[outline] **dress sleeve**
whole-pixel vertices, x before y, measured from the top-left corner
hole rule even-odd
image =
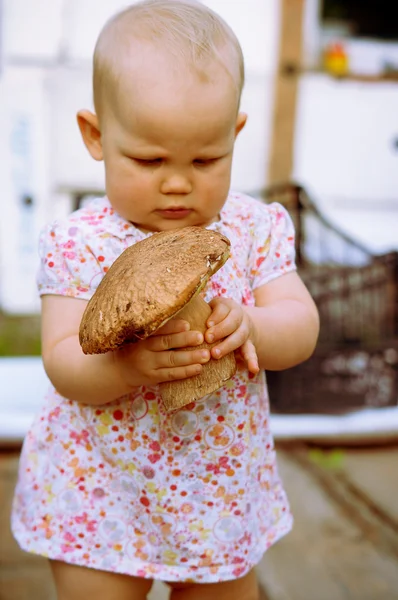
[[[295,235],[293,223],[286,209],[277,202],[263,206],[254,230],[252,248],[249,260],[249,278],[253,290],[286,273],[296,270],[295,257]]]
[[[53,294],[88,300],[90,299],[104,274],[96,258],[84,241],[81,229],[71,223],[69,227],[56,222],[42,229],[39,239],[39,250],[40,264],[36,279],[39,295]]]

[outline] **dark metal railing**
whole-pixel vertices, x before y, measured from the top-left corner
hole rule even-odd
[[[286,183],[268,187],[257,195],[269,203],[275,201],[280,202],[288,211],[294,223],[296,232],[296,244],[297,262],[300,267],[323,265],[336,265],[365,264],[374,258],[371,251],[328,220],[319,209],[303,187],[295,183]]]
[[[320,337],[314,355],[303,364],[283,372],[267,373],[273,412],[291,413],[330,413],[343,412],[368,406],[389,406],[398,404],[398,252],[376,255],[363,245],[332,224],[321,212],[303,187],[294,183],[288,183],[269,188],[257,196],[268,202],[279,201],[289,212],[296,227],[296,254],[298,269],[318,307],[321,323]]]

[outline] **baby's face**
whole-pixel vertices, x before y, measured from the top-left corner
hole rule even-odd
[[[219,82],[201,81],[197,75],[178,77],[162,76],[157,70],[156,77],[142,77],[139,85],[135,84],[130,94],[128,83],[114,108],[106,109],[101,122],[101,138],[106,177],[106,189],[110,202],[119,214],[142,229],[153,231],[169,230],[186,226],[205,226],[215,221],[227,197],[229,190],[234,143],[237,134],[244,125],[247,116],[241,114],[237,115],[236,96],[231,83],[225,74],[220,74]]]

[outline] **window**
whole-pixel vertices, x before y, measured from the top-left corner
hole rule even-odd
[[[369,38],[391,41],[398,41],[398,0],[323,0],[321,3],[321,18],[322,26],[326,29],[330,26],[338,25],[345,29],[349,32],[350,37]]]

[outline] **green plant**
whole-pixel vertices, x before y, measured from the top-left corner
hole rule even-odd
[[[0,356],[38,356],[41,352],[40,329],[40,315],[11,315],[0,312]]]

